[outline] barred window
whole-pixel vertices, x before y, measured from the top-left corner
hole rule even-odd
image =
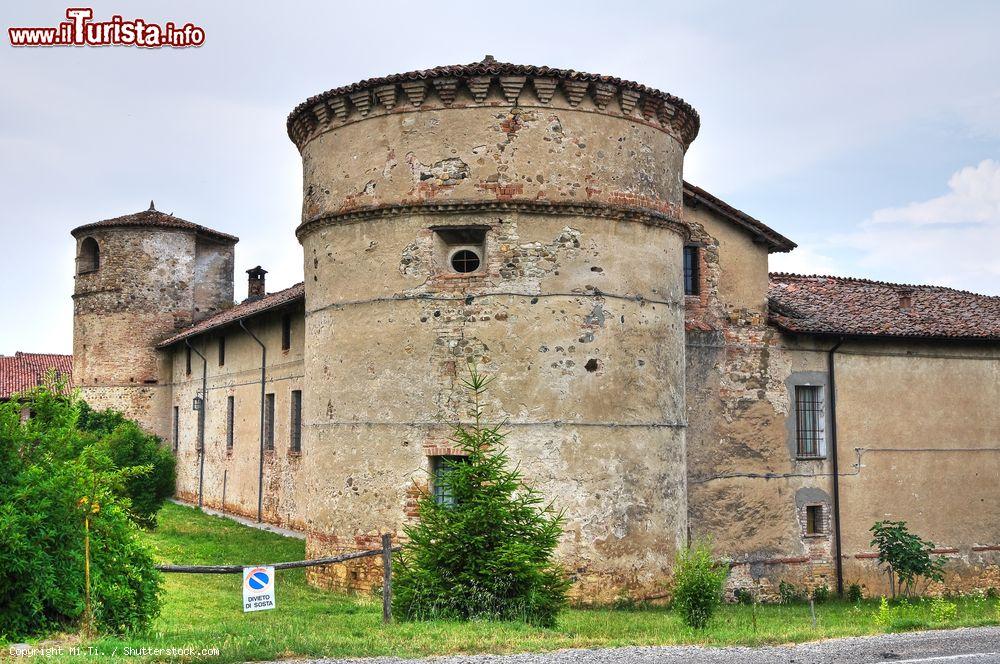
[[[227,411],[226,448],[227,452],[231,452],[233,450],[234,442],[234,408],[235,400],[234,396],[227,396]]]
[[[698,295],[700,292],[699,257],[699,250],[697,246],[689,245],[684,247],[683,256],[684,290],[685,295]]]
[[[301,451],[301,429],[302,393],[299,389],[291,391],[290,436],[290,450],[297,453]]]
[[[449,486],[447,477],[454,469],[457,464],[465,463],[467,458],[463,456],[434,456],[431,461],[432,465],[432,475],[433,495],[436,502],[440,504],[451,505],[455,504],[455,499]]]
[[[274,393],[268,393],[265,397],[265,437],[264,446],[266,451],[274,450],[274,442],[275,422],[274,418],[275,410],[275,397]]]
[[[820,386],[810,386],[800,385],[795,387],[795,404],[797,456],[801,458],[818,458],[824,455],[823,407],[822,390]]]

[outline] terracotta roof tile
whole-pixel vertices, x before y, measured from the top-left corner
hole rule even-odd
[[[703,189],[685,181],[683,185],[683,193],[685,204],[694,207],[705,205],[748,231],[768,246],[769,252],[789,252],[797,246],[794,242],[769,227],[762,222],[741,211]]]
[[[18,351],[12,356],[0,356],[0,399],[9,399],[11,395],[31,389],[39,385],[49,370],[54,369],[69,381],[72,375],[72,355],[52,354],[26,353]]]
[[[300,283],[278,292],[268,294],[256,300],[248,301],[238,304],[231,308],[204,319],[159,343],[157,348],[164,348],[190,337],[218,328],[235,323],[240,320],[293,302],[304,298],[304,283]]]
[[[830,335],[955,339],[1000,340],[1000,297],[983,295],[937,286],[897,284],[854,278],[773,273],[770,277],[769,300],[769,319],[775,325],[789,332]]]
[[[208,228],[166,213],[151,208],[144,211],[87,224],[75,228],[71,233],[74,237],[93,229],[116,227],[163,227],[180,229],[192,231],[215,239],[234,243],[239,241],[238,237]]]

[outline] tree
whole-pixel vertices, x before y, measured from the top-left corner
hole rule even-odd
[[[932,542],[923,540],[915,534],[910,533],[904,521],[894,521],[887,520],[876,522],[870,529],[874,536],[869,545],[878,548],[878,562],[889,577],[892,596],[895,598],[898,592],[909,595],[916,580],[922,577],[930,581],[939,581],[943,579],[943,568],[946,560],[942,555],[932,559],[931,552],[934,546]]]
[[[77,427],[81,405],[77,397],[46,386],[18,399],[0,405],[0,546],[4,563],[0,568],[0,639],[20,638],[81,625],[89,632],[93,626],[110,633],[143,631],[159,611],[160,574],[156,571],[152,553],[141,540],[138,527],[130,517],[131,504],[126,491],[128,481],[151,472],[150,465],[122,466],[114,461],[112,436],[98,437]],[[34,416],[22,422],[21,410],[29,406]]]
[[[419,502],[419,523],[404,529],[407,539],[400,554],[398,570],[394,579],[394,603],[397,614],[412,620],[441,618],[458,619],[520,620],[545,627],[554,624],[557,613],[565,604],[569,581],[553,556],[562,534],[563,517],[537,490],[525,483],[517,467],[512,467],[504,442],[503,424],[489,426],[484,420],[482,398],[492,380],[470,366],[470,376],[462,384],[471,393],[470,426],[457,425],[451,439],[465,456],[460,460],[443,460],[441,470],[433,479],[435,491],[426,491]]]

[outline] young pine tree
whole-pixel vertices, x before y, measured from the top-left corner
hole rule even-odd
[[[484,420],[482,398],[492,380],[470,366],[470,377],[462,382],[471,395],[471,425],[457,425],[451,440],[467,455],[459,459],[443,458],[433,481],[435,490],[425,493],[419,504],[420,522],[405,529],[408,540],[403,546],[394,578],[394,602],[397,615],[414,620],[442,618],[464,620],[517,620],[550,627],[566,601],[569,580],[553,556],[562,533],[563,518],[537,490],[525,484],[519,470],[511,465],[504,443],[503,424],[489,425]]]

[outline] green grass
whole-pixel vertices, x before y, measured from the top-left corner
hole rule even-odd
[[[303,570],[278,571],[275,610],[243,614],[240,575],[166,574],[163,612],[148,635],[124,639],[102,638],[85,644],[69,636],[55,642],[84,648],[84,654],[61,659],[128,659],[125,648],[173,648],[194,650],[194,654],[157,654],[137,658],[146,661],[209,661],[218,663],[305,656],[352,657],[395,655],[407,657],[461,653],[499,653],[581,647],[687,644],[748,645],[798,642],[840,636],[869,634],[884,631],[873,618],[878,608],[877,600],[856,605],[833,601],[816,606],[817,626],[813,628],[808,605],[725,606],[702,633],[686,628],[675,614],[661,607],[632,610],[572,609],[562,613],[555,629],[541,629],[513,623],[460,623],[443,621],[381,625],[381,601],[346,596],[308,587]],[[163,562],[194,564],[255,564],[304,558],[304,542],[251,528],[189,508],[167,503],[160,514],[158,530],[148,535]],[[898,609],[892,623],[899,629],[937,628],[997,624],[999,610],[995,601],[960,598],[955,618],[935,623],[929,601]],[[218,648],[219,655],[200,655],[202,649]]]

